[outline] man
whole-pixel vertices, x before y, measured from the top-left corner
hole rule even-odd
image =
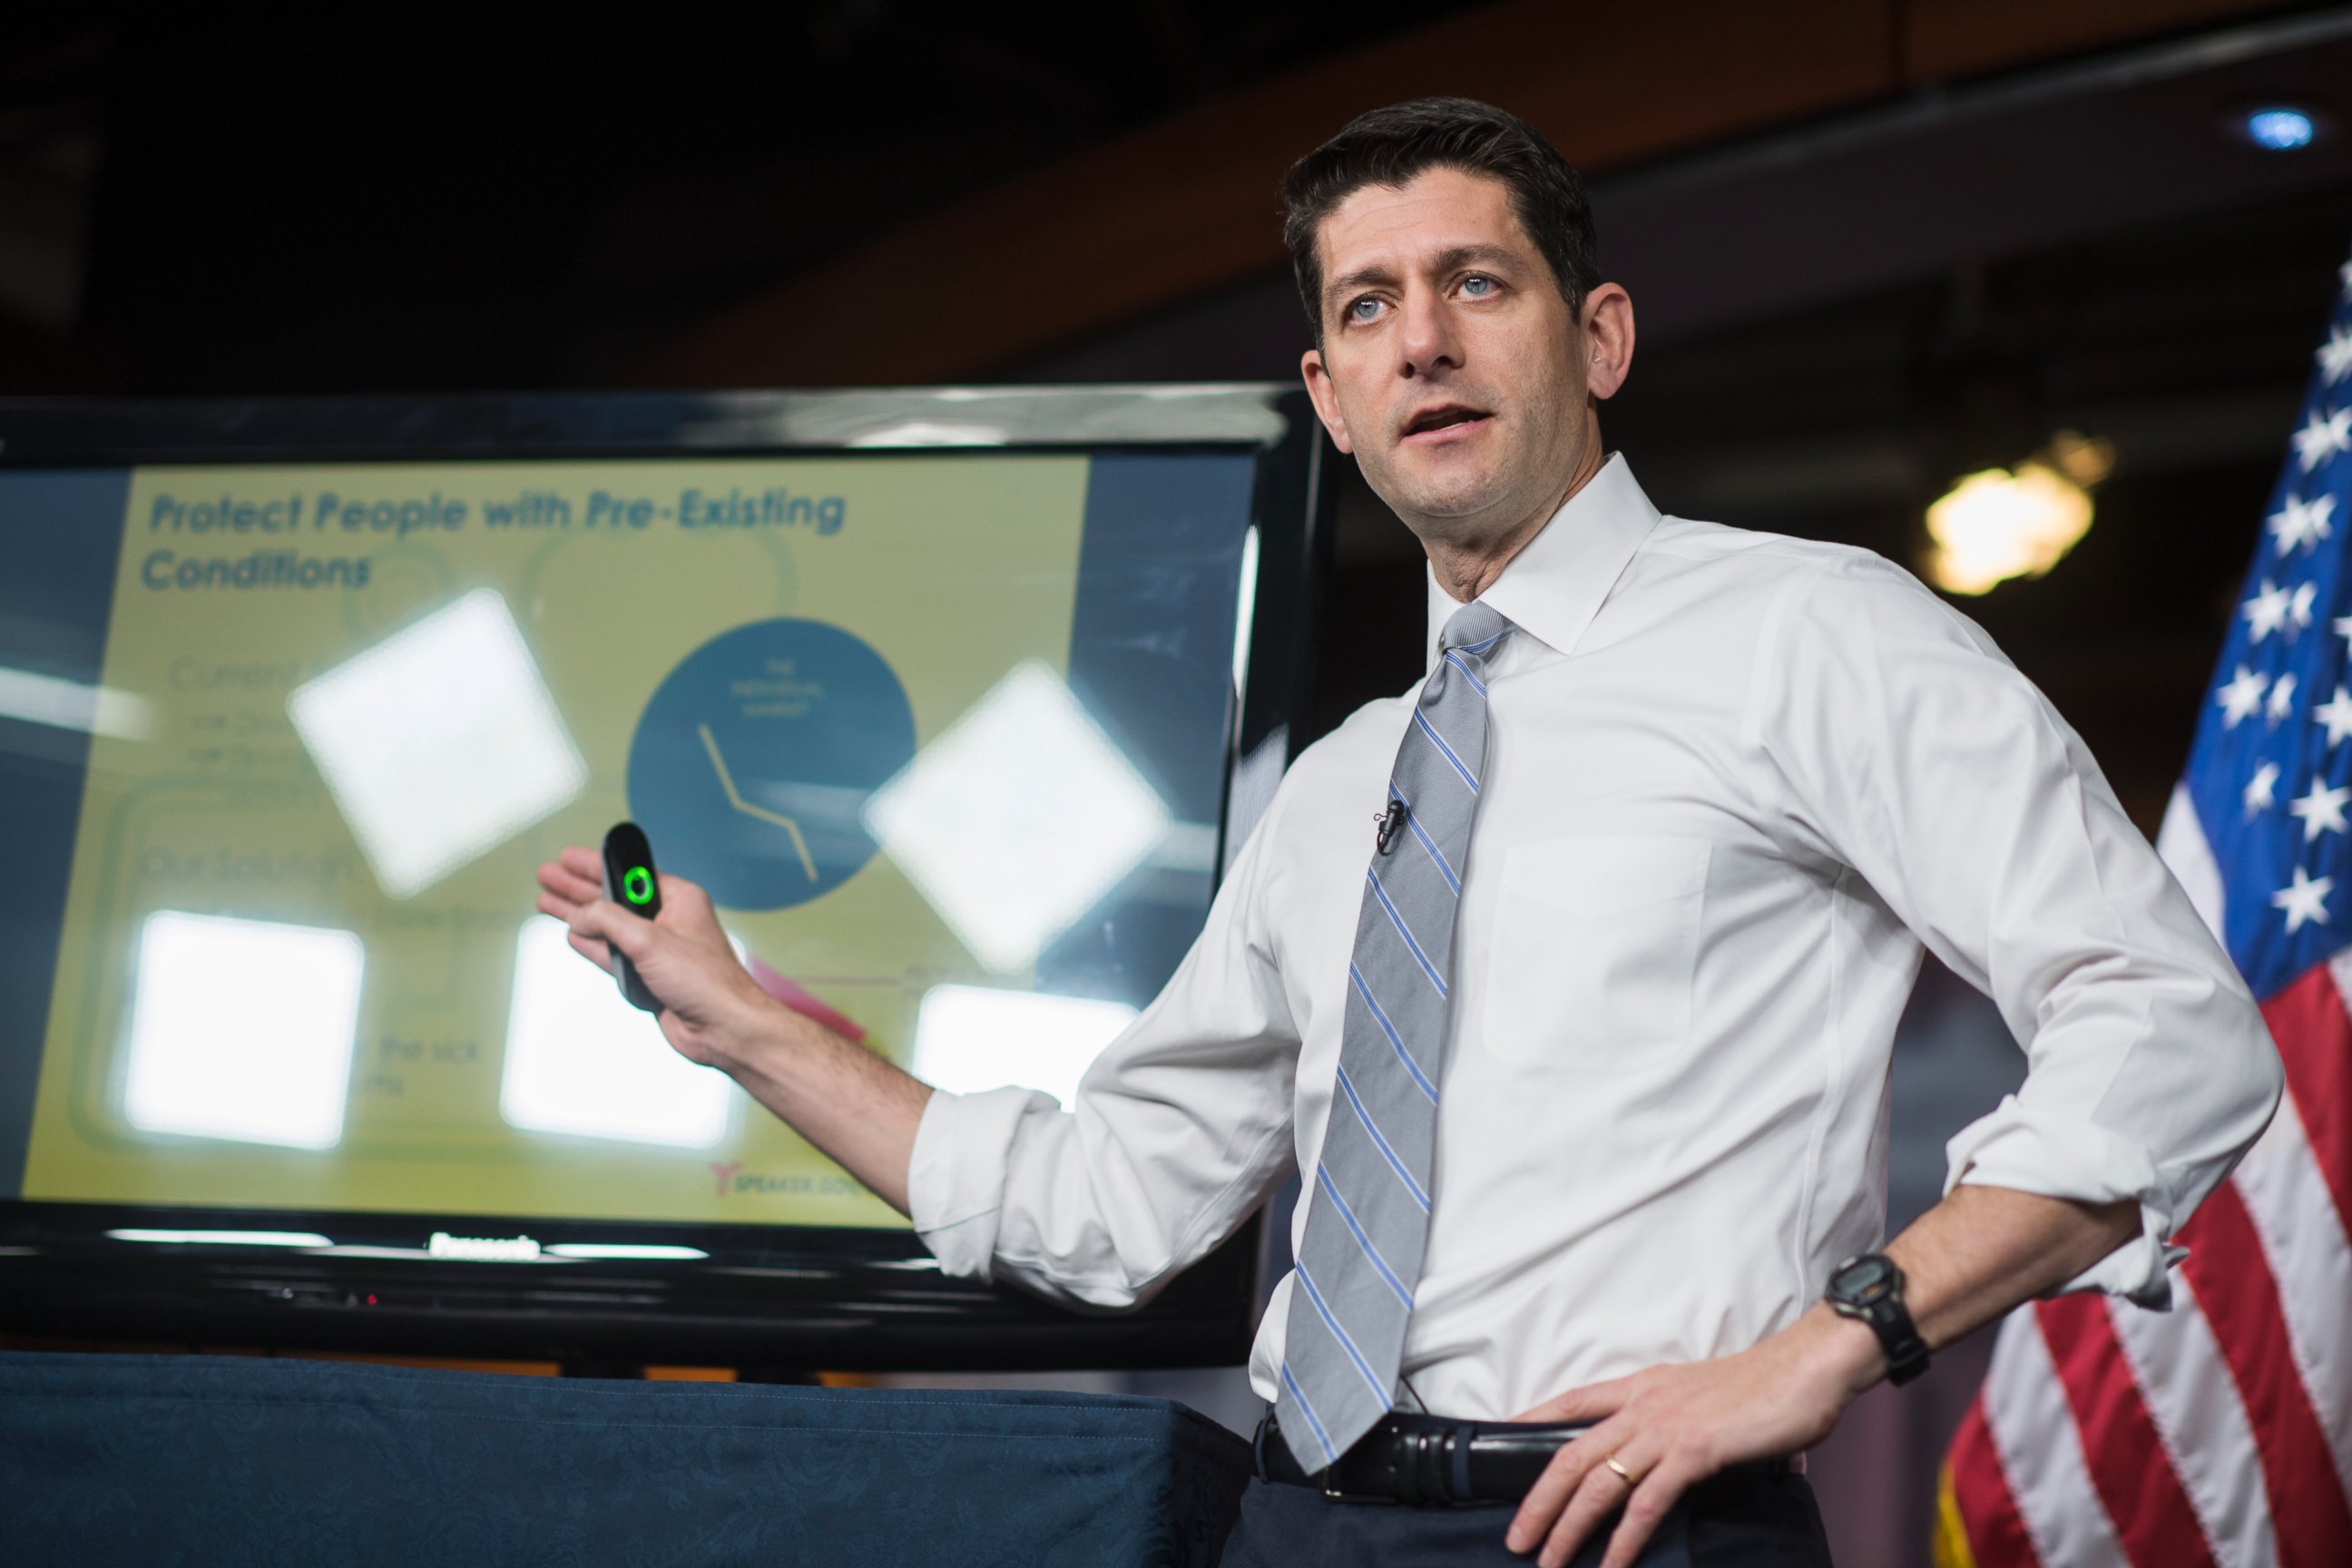
[[[913,1220],[947,1268],[1103,1307],[1135,1302],[1233,1231],[1292,1168],[1308,1173],[1293,1237],[1300,1264],[1270,1305],[1251,1369],[1273,1410],[1228,1561],[1637,1563],[1823,1563],[1818,1517],[1790,1464],[1863,1389],[2039,1292],[2094,1287],[2162,1304],[2168,1237],[2263,1128],[2281,1088],[2275,1053],[2239,979],[2055,712],[1967,620],[1869,553],[1660,517],[1601,437],[1596,409],[1625,383],[1635,339],[1630,299],[1596,272],[1590,214],[1577,176],[1531,128],[1483,104],[1432,99],[1368,113],[1295,166],[1286,184],[1286,233],[1318,342],[1302,364],[1319,416],[1430,557],[1430,677],[1415,693],[1369,706],[1301,756],[1221,890],[1202,937],[1161,995],[1087,1075],[1075,1114],[1028,1093],[939,1094],[767,1000],[736,963],[699,890],[672,880],[657,928],[597,900],[588,851],[542,868],[543,900],[591,958],[616,944],[668,1005],[665,1032],[691,1058],[719,1066]],[[1924,945],[1995,997],[2031,1058],[2024,1089],[1953,1142],[1948,1195],[1879,1255],[1889,1046]],[[1365,1499],[1513,1506],[1381,1509]]]

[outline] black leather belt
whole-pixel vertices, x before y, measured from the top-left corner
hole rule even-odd
[[[1260,1423],[1254,1439],[1258,1474],[1269,1481],[1314,1489],[1333,1500],[1442,1506],[1517,1501],[1525,1496],[1561,1447],[1591,1427],[1587,1425],[1537,1424],[1457,1420],[1413,1413],[1391,1412],[1326,1470],[1306,1472],[1292,1456],[1271,1413]],[[1802,1469],[1801,1459],[1773,1458],[1728,1467],[1729,1471],[1782,1474]]]

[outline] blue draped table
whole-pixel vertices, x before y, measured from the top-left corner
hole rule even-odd
[[[736,1564],[963,1565],[1208,1568],[1231,1526],[1250,1465],[1247,1444],[1180,1404],[1139,1397],[575,1380],[260,1358],[0,1352],[0,1560],[21,1565],[343,1565],[461,1563],[472,1568]]]

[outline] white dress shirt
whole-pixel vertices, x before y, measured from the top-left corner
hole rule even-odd
[[[2241,979],[2060,716],[1973,624],[1871,552],[1659,516],[1618,456],[1512,561],[1483,598],[1519,628],[1490,657],[1488,759],[1461,893],[1427,1251],[1402,1356],[1412,1394],[1445,1415],[1499,1419],[1588,1381],[1740,1351],[1790,1323],[1818,1298],[1836,1263],[1883,1240],[1891,1042],[1925,947],[1993,998],[2030,1058],[2024,1086],[1949,1143],[1949,1178],[2084,1201],[2137,1200],[2143,1234],[2074,1283],[2165,1304],[2168,1236],[2265,1127],[2282,1082],[2274,1048]],[[913,1223],[951,1275],[1013,1279],[1056,1299],[1106,1308],[1135,1303],[1233,1232],[1291,1171],[1314,1167],[1332,1100],[1352,939],[1377,818],[1412,695],[1371,703],[1300,756],[1223,885],[1199,940],[1159,998],[1086,1074],[1074,1113],[1024,1089],[933,1097],[919,1126],[909,1178]],[[1258,1394],[1274,1397],[1290,1279],[1265,1314],[1250,1365]],[[1456,606],[1431,580],[1428,647]]]

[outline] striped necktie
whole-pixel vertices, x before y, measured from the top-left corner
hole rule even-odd
[[[1276,1425],[1304,1469],[1325,1468],[1391,1407],[1414,1289],[1420,1276],[1430,1212],[1437,1093],[1448,1018],[1455,910],[1485,760],[1487,717],[1485,660],[1513,626],[1481,602],[1454,612],[1441,635],[1441,660],[1423,688],[1391,772],[1389,805],[1368,871],[1353,951],[1336,1085],[1291,1294]]]

